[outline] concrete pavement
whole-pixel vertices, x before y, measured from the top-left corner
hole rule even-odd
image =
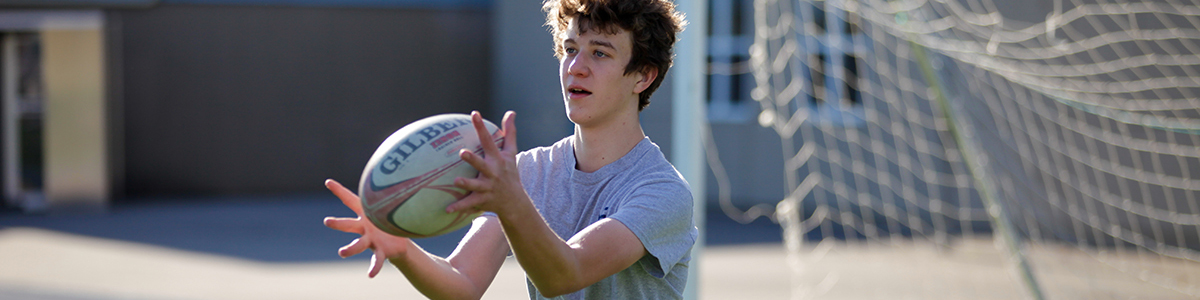
[[[351,212],[329,195],[308,196],[166,200],[117,205],[109,213],[92,215],[30,215],[0,211],[0,299],[67,300],[134,299],[423,299],[394,268],[388,267],[375,279],[366,278],[369,254],[341,260],[334,251],[356,236],[324,228],[319,220],[328,215],[349,216]],[[779,226],[763,220],[742,226],[712,208],[706,217],[708,245],[699,261],[701,299],[1024,299],[1029,296],[1011,260],[987,237],[956,240],[945,248],[913,240],[842,241],[830,239],[820,243],[808,241],[789,256],[781,242]],[[1048,299],[1195,299],[1188,294],[1200,289],[1200,265],[1142,253],[1097,249],[1087,250],[1051,245],[1033,245],[1029,254]],[[527,299],[524,275],[516,261],[506,261],[484,299]],[[446,256],[463,233],[417,241],[429,251]]]
[[[406,299],[422,297],[390,266],[375,279],[366,278],[369,255],[362,254],[346,259],[337,258],[335,250],[356,236],[324,228],[320,220],[326,216],[349,216],[353,214],[335,198],[325,195],[301,195],[297,196],[176,199],[145,199],[115,206],[108,213],[88,215],[28,215],[15,212],[0,213],[0,299],[320,299],[353,297]],[[778,261],[783,257],[779,227],[763,219],[749,225],[736,224],[715,210],[710,214],[708,240],[711,247],[701,264],[744,266],[738,259]],[[516,261],[508,260],[484,299],[527,299],[524,275]],[[774,280],[755,280],[756,284],[774,284],[773,288],[763,288],[755,299],[777,299],[787,297],[787,270],[784,264],[768,264],[753,268],[757,274]],[[740,279],[718,268],[702,268],[703,288],[739,290],[744,286],[734,286]],[[444,256],[450,253],[465,230],[439,237],[417,240],[428,251]],[[722,289],[723,282],[731,285]]]
[[[388,267],[373,280],[366,277],[368,261],[358,259],[310,262],[265,262],[116,240],[90,237],[32,228],[10,228],[0,231],[0,265],[4,266],[0,276],[0,299],[334,299],[423,299],[394,268]],[[783,250],[778,244],[710,248],[702,262],[702,279],[701,286],[711,299],[782,299],[787,297],[788,285],[787,267],[782,264],[761,264],[762,261],[780,261],[783,257]],[[508,259],[483,299],[527,299],[523,272],[514,260]],[[748,262],[759,265],[752,268],[754,276],[721,271],[729,266],[747,266]],[[728,298],[730,292],[735,292],[738,298]],[[743,285],[748,280],[755,282],[752,286]]]

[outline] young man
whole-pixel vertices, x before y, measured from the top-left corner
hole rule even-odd
[[[463,150],[460,157],[481,171],[477,178],[458,178],[454,184],[473,193],[447,207],[448,211],[484,211],[448,259],[425,252],[410,240],[382,233],[363,217],[357,196],[331,179],[325,183],[359,218],[325,218],[326,226],[363,235],[338,251],[344,258],[371,248],[374,253],[370,277],[380,271],[384,257],[399,269],[417,289],[430,298],[478,299],[489,286],[510,250],[526,272],[531,298],[612,299],[681,299],[686,282],[691,249],[698,233],[692,222],[692,198],[686,182],[642,131],[638,116],[671,65],[671,49],[682,26],[682,17],[667,0],[548,0],[543,6],[553,31],[566,113],[575,126],[574,134],[548,147],[541,147],[518,153],[513,111],[503,117],[504,146],[485,143],[483,156]],[[488,140],[479,113],[471,115],[482,140]]]

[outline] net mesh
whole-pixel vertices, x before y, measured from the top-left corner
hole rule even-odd
[[[756,85],[751,94],[762,106],[759,123],[776,131],[782,140],[786,181],[791,192],[776,207],[774,216],[783,228],[793,275],[793,298],[912,298],[927,299],[998,298],[1104,299],[1109,298],[1192,299],[1200,296],[1200,70],[1200,5],[1178,1],[1122,1],[866,0],[858,1],[754,0],[755,39],[750,51],[750,64]]]

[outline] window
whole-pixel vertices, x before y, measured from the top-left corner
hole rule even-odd
[[[869,40],[862,37],[862,31],[855,16],[824,2],[817,2],[801,7],[801,17],[806,23],[805,28],[809,28],[801,39],[808,54],[806,62],[808,71],[804,75],[808,77],[808,90],[803,95],[807,95],[810,110],[809,121],[830,125],[853,127],[861,126],[864,121],[864,114],[861,106],[864,96],[860,88],[859,69],[862,57],[868,57],[866,45],[859,45]]]
[[[711,0],[709,12],[707,72],[706,80],[707,92],[708,118],[710,122],[729,123],[737,123],[752,122],[757,116],[759,105],[752,100],[750,92],[754,87],[755,83],[750,73],[749,58],[749,48],[753,40],[753,2],[749,0]]]
[[[864,52],[869,48],[859,44],[870,41],[864,38],[856,15],[847,13],[823,1],[818,1],[800,6],[800,18],[805,22],[801,40],[804,45],[804,62],[808,67],[806,72],[801,72],[808,83],[807,89],[800,97],[807,97],[808,106],[795,109],[809,109],[815,112],[809,116],[815,122],[829,122],[844,126],[857,126],[862,123],[863,118],[859,71],[863,57],[870,57]],[[706,79],[709,122],[732,123],[751,122],[756,119],[760,106],[751,99],[750,92],[755,86],[749,63],[749,46],[753,43],[754,15],[752,0],[710,0],[708,35],[708,73]]]

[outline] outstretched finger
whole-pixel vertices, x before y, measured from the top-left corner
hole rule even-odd
[[[472,122],[474,126],[485,156],[494,157],[499,157],[499,150],[495,143],[486,141],[494,141],[491,136],[490,131],[486,128],[481,115],[478,111],[473,111],[471,116],[472,118]]]
[[[381,271],[383,264],[387,259],[379,257],[381,256],[377,253],[372,253],[371,266],[368,274],[369,278],[373,278]]]
[[[361,204],[359,197],[338,182],[332,179],[327,179],[325,182],[325,186],[343,202],[343,204],[360,216],[363,215]]]
[[[513,153],[517,152],[516,138],[515,113],[514,111],[507,111],[502,122],[504,136],[503,149],[504,151]]]
[[[370,246],[370,242],[361,238],[359,238],[354,240],[349,244],[338,249],[338,253],[340,257],[344,258],[359,254],[371,247]]]
[[[326,227],[337,230],[350,233],[363,234],[364,230],[359,218],[348,218],[330,217],[326,217],[323,222]]]

